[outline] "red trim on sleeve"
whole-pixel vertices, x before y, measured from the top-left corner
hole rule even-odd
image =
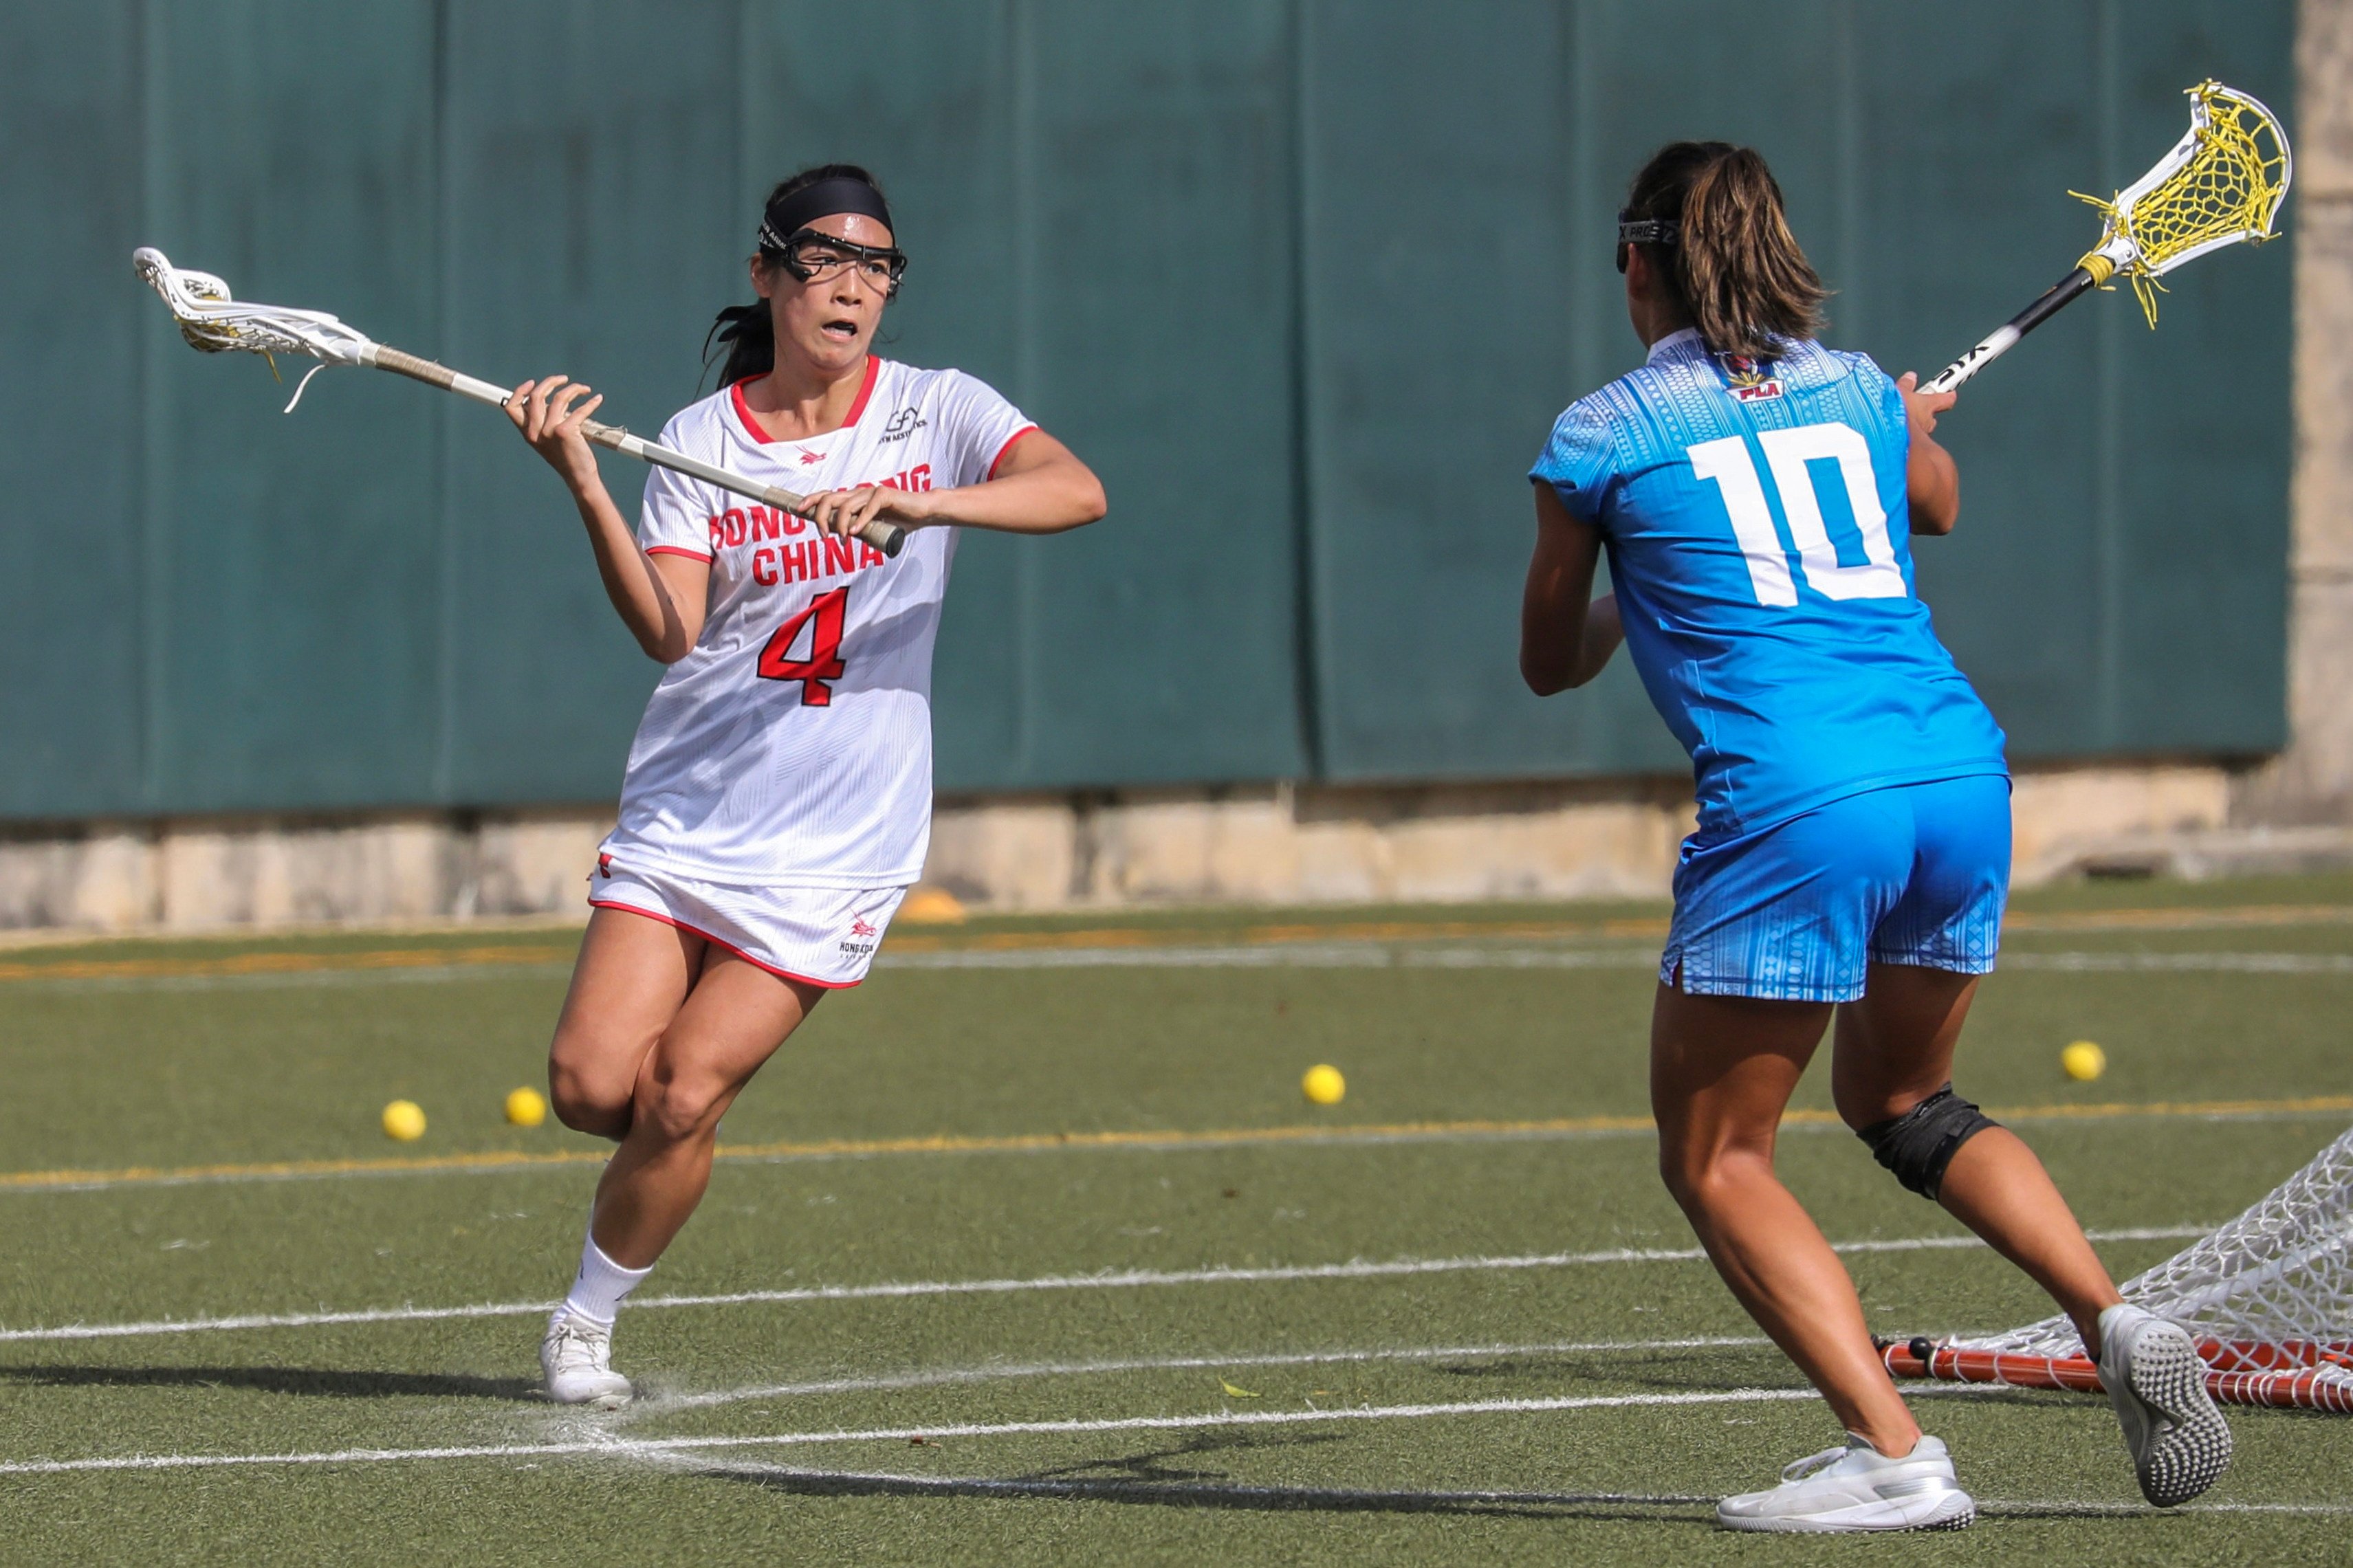
[[[1039,427],[1033,424],[1025,426],[1011,435],[1000,447],[988,468],[986,478],[992,479],[996,477],[997,469],[1015,446],[1029,435],[1037,432]]]
[[[773,976],[826,990],[854,988],[860,981],[829,981],[797,974],[775,966],[717,937],[674,918],[615,900],[591,898],[588,901],[592,907],[633,914],[687,932],[718,947]]]
[[[769,436],[759,424],[744,395],[743,388],[759,376],[749,376],[730,386],[731,402],[746,433],[759,444],[773,444],[786,438]],[[878,356],[869,354],[864,377],[841,428],[855,426],[866,408],[877,384],[882,363]],[[828,431],[817,436],[794,438],[797,441],[818,440],[835,432]]]
[[[676,555],[709,563],[713,563],[714,555],[681,547],[664,545],[645,547],[644,552],[649,555],[663,554]]]

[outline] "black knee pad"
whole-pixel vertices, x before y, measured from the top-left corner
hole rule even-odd
[[[1949,1083],[1902,1116],[1875,1123],[1858,1132],[1882,1165],[1894,1174],[1903,1186],[1933,1201],[1936,1198],[1945,1173],[1960,1146],[1978,1131],[2000,1125],[1981,1113],[1978,1106],[1957,1096]]]

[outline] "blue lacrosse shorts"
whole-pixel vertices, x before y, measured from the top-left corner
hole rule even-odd
[[[1910,965],[1978,975],[1993,970],[2008,888],[2011,845],[2009,778],[1985,774],[1872,790],[1841,799],[1757,831],[1705,844],[1686,839],[1674,879],[1674,912],[1659,973],[1662,982],[1690,994],[1825,1003],[1860,1000],[1870,963]]]

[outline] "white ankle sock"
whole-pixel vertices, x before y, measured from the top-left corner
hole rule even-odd
[[[606,1329],[613,1325],[622,1300],[650,1273],[650,1268],[631,1270],[613,1261],[596,1246],[592,1234],[585,1239],[579,1271],[565,1302],[565,1309]]]

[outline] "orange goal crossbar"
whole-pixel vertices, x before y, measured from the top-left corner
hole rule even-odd
[[[2210,1396],[2221,1403],[2353,1414],[2353,1345],[2311,1342],[2265,1342],[2204,1341],[2198,1346],[2208,1365],[2206,1383]],[[1894,1376],[2093,1393],[2105,1392],[2094,1363],[2082,1355],[2052,1357],[1942,1344],[1922,1338],[1877,1341],[1887,1369]]]

